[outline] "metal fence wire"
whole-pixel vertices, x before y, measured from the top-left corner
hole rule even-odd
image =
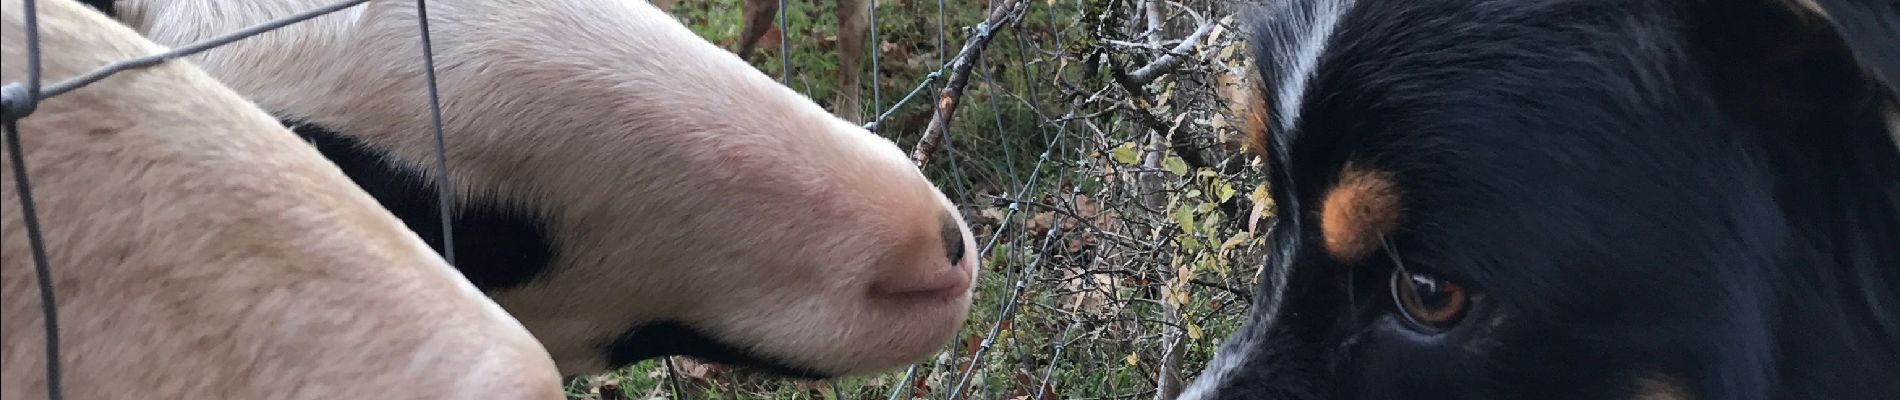
[[[1226,30],[1224,22],[1207,20],[1190,8],[1167,0],[1110,0],[1107,5],[1084,3],[1073,22],[1098,25],[1085,33],[1091,39],[1085,51],[1064,43],[1057,31],[1053,51],[1032,46],[1026,35],[1017,34],[1017,55],[1037,54],[1046,58],[1018,66],[1028,96],[1008,90],[999,81],[1009,78],[984,61],[984,51],[1005,28],[1020,25],[1032,2],[1027,0],[988,0],[982,21],[965,29],[965,44],[953,55],[948,53],[944,0],[936,0],[936,65],[893,104],[885,105],[880,87],[877,0],[870,0],[871,108],[873,117],[863,128],[890,136],[879,129],[927,91],[935,92],[937,99],[922,106],[931,115],[911,157],[925,167],[932,153],[941,150],[959,206],[976,209],[975,194],[985,197],[997,215],[979,254],[1009,274],[981,341],[961,350],[963,343],[952,341],[948,366],[929,362],[910,365],[890,388],[889,399],[914,398],[917,386],[930,372],[947,366],[947,400],[978,395],[979,365],[1003,341],[1012,321],[1025,307],[1064,317],[1052,325],[1061,326],[1059,338],[1051,338],[1052,354],[1040,356],[1041,368],[1020,368],[1034,380],[1033,398],[1039,400],[1054,387],[1062,355],[1076,340],[1106,336],[1113,322],[1137,322],[1161,326],[1163,341],[1199,335],[1198,327],[1237,313],[1225,306],[1236,302],[1245,305],[1246,273],[1223,271],[1225,281],[1169,276],[1183,256],[1167,249],[1193,239],[1233,248],[1240,236],[1231,234],[1247,209],[1262,213],[1232,187],[1246,187],[1235,156],[1208,156],[1202,153],[1222,153],[1218,144],[1183,145],[1188,116],[1198,121],[1222,118],[1208,104],[1171,105],[1163,112],[1146,88],[1185,62],[1220,74],[1220,62],[1207,51],[1196,51],[1214,28]],[[53,98],[124,71],[150,67],[368,2],[369,0],[345,0],[151,55],[112,63],[48,86],[42,86],[36,0],[23,0],[26,51],[26,81],[8,82],[0,92],[0,120],[31,250],[45,320],[48,399],[63,399],[58,313],[48,260],[16,121],[31,116],[40,101]],[[959,162],[972,156],[954,146],[948,125],[972,73],[978,73],[994,120],[994,138],[977,138],[1000,147],[1005,158],[1015,158],[1004,103],[1033,121],[1033,129],[1018,129],[1016,136],[1034,134],[1041,144],[1025,176],[1005,162],[1010,181],[988,195],[976,193]],[[1223,298],[1197,319],[1167,314],[1162,321],[1084,311],[1082,300],[1065,305],[1031,301],[1032,290],[1077,295],[1085,290],[1119,299],[1131,296],[1086,281],[1092,276],[1153,277],[1170,285],[1210,287]],[[1216,197],[1211,194],[1194,194],[1206,171],[1166,185],[1141,184],[1174,169],[1164,163],[1182,159],[1197,170],[1215,170],[1210,181],[1227,188],[1219,201],[1203,201],[1226,211],[1226,224],[1205,221],[1217,233],[1192,233],[1202,221],[1176,216],[1190,196]],[[442,180],[449,177],[426,0],[414,0],[434,145],[434,167]],[[1086,182],[1104,182],[1104,176],[1117,176],[1130,182],[1106,182],[1131,199],[1128,209],[1153,215],[1142,217],[1119,211],[1120,231],[1105,227],[1099,213],[1080,210],[1091,193],[1100,198],[1108,189],[1085,189]],[[1159,39],[1159,9],[1177,7],[1194,20],[1194,32],[1174,44]],[[442,257],[454,266],[451,191],[448,184],[439,185]],[[781,83],[791,85],[791,50],[785,0],[778,0]],[[1047,115],[1031,75],[1056,74],[1050,93],[1066,108],[1057,116]],[[1124,32],[1103,32],[1111,21],[1138,20],[1140,15],[1119,15],[1113,6],[1148,13],[1145,28]],[[678,368],[671,357],[662,360],[674,398],[686,396]],[[1091,90],[1104,63],[1147,61],[1139,68],[1109,67],[1114,82]],[[1219,136],[1220,123],[1198,123],[1200,136]],[[1134,394],[1168,398],[1165,379],[1154,382],[1156,390]],[[1080,67],[1069,66],[1070,59],[1051,66],[1046,57],[1078,56]],[[1109,242],[1083,250],[1066,249],[1078,242]],[[1167,205],[1133,200],[1168,195]],[[1051,9],[1045,28],[1057,29],[1058,15]],[[1121,36],[1147,36],[1147,42],[1114,39]],[[1116,148],[1121,131],[1136,133]],[[827,385],[833,399],[842,399],[836,385]],[[1081,280],[1086,288],[1055,288]],[[1153,283],[1129,293],[1153,293]],[[1064,79],[1064,70],[1078,70],[1076,79]],[[1138,266],[1145,263],[1164,267],[1152,272]],[[1213,82],[1168,82],[1213,87]],[[1161,295],[1172,305],[1174,295],[1162,288]],[[1223,259],[1244,259],[1252,256],[1239,252]],[[1147,298],[1125,298],[1131,302],[1156,302]],[[1124,116],[1101,123],[1104,116]],[[1171,150],[1180,156],[1157,155]]]

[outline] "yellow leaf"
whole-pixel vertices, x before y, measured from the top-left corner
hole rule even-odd
[[[1247,230],[1250,232],[1257,232],[1257,223],[1261,218],[1271,216],[1267,208],[1271,202],[1271,198],[1268,194],[1266,185],[1263,184],[1256,187],[1249,197],[1254,203],[1247,220]]]
[[[1139,360],[1138,356],[1134,353],[1130,353],[1125,359],[1126,364],[1129,366],[1134,366],[1138,364]]]
[[[1189,321],[1183,321],[1187,328],[1187,334],[1190,339],[1198,341],[1202,338],[1203,332],[1199,326]]]
[[[1051,78],[1051,84],[1057,84],[1061,82],[1060,79],[1065,75],[1061,75],[1065,70],[1069,57],[1060,57],[1058,65],[1055,68],[1055,72]]]
[[[1252,238],[1252,234],[1249,232],[1240,232],[1235,235],[1224,242],[1220,245],[1220,249],[1224,252],[1230,251],[1244,242]]]

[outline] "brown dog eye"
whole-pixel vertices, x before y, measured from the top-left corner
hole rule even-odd
[[[1462,286],[1427,274],[1398,270],[1393,273],[1391,284],[1393,296],[1400,310],[1414,325],[1434,331],[1449,328],[1458,322],[1463,316],[1470,303],[1467,292]]]

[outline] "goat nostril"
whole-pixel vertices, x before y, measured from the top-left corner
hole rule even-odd
[[[960,264],[966,252],[966,248],[963,244],[962,230],[954,217],[947,212],[940,216],[940,233],[947,256],[952,266]]]

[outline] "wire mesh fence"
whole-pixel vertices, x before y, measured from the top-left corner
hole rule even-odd
[[[983,268],[969,322],[948,347],[927,361],[882,375],[817,382],[785,381],[678,358],[657,360],[571,383],[570,399],[648,398],[1078,399],[1171,398],[1244,314],[1260,263],[1260,246],[1271,210],[1236,129],[1246,122],[1228,112],[1222,93],[1244,85],[1239,36],[1230,16],[1235,3],[1207,0],[989,1],[888,0],[870,2],[868,95],[866,128],[906,146],[929,177],[947,191],[976,231]],[[834,26],[813,17],[854,2],[779,1],[776,41],[755,65],[813,99],[830,98],[836,53]],[[144,58],[115,63],[83,76],[46,86],[32,73],[27,82],[8,82],[5,131],[22,202],[31,202],[27,168],[20,160],[13,120],[29,115],[35,103],[116,73],[172,60],[368,1],[350,0]],[[670,11],[706,39],[723,43],[737,31],[736,0],[683,0]],[[441,128],[425,1],[418,0],[417,38],[425,44],[416,61],[429,74],[430,96],[438,170],[447,170],[442,151],[455,144]],[[56,329],[56,307],[48,301],[49,329]],[[56,335],[49,335],[48,352],[57,352]],[[42,265],[42,280],[59,267]]]
[[[875,4],[873,29],[882,39],[870,41],[870,129],[909,147],[934,181],[947,190],[977,230],[985,269],[969,322],[954,342],[931,360],[889,374],[824,382],[789,382],[682,360],[685,389],[657,384],[666,371],[653,362],[577,383],[572,388],[572,398],[643,398],[681,395],[694,398],[1041,399],[1172,398],[1243,316],[1259,271],[1261,238],[1272,210],[1237,132],[1244,121],[1230,113],[1223,92],[1245,85],[1233,3],[1209,1],[994,1],[989,2],[883,1]],[[756,63],[795,89],[821,100],[831,93],[828,35],[845,35],[811,16],[830,15],[832,2],[791,3],[780,23],[782,38],[780,52]],[[671,11],[707,39],[719,41],[735,33],[730,0],[684,0]],[[878,93],[904,93],[888,103]]]

